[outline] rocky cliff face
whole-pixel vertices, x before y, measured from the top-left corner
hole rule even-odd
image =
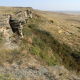
[[[4,39],[4,46],[7,46],[7,49],[9,47],[10,48],[14,48],[15,47],[16,49],[17,45],[14,43],[12,42],[15,40],[16,40],[16,38],[23,38],[23,31],[22,33],[23,26],[26,22],[27,24],[28,19],[31,18],[32,18],[32,13],[30,9],[26,9],[25,11],[17,11],[16,13],[12,14],[3,14],[5,15],[1,14],[0,17],[0,32],[2,35]],[[14,37],[15,35],[15,38]]]
[[[12,31],[8,21],[9,21],[7,16],[1,15],[0,16],[0,33],[2,36],[4,44],[4,46],[11,47],[10,44],[11,46],[11,40],[10,39],[12,35]]]

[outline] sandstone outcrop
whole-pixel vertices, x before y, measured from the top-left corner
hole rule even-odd
[[[4,14],[6,15],[1,14],[0,17],[0,32],[4,38],[4,41],[7,47],[8,46],[10,45],[10,49],[12,46],[16,46],[11,42],[15,39],[14,38],[13,36],[15,35],[19,38],[17,39],[22,38],[23,38],[23,31],[22,33],[23,26],[26,22],[27,24],[27,20],[28,22],[29,18],[32,18],[32,14],[31,10],[27,10],[23,11],[20,11],[15,14]],[[12,45],[11,46],[11,44],[12,44]]]

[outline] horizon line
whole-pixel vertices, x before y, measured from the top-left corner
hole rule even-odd
[[[1,7],[6,7],[19,8],[30,8],[40,10],[45,11],[49,11],[62,12],[80,12],[80,10],[55,10],[43,9],[34,8],[30,6],[0,6]]]

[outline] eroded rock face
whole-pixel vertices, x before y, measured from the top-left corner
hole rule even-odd
[[[28,18],[32,18],[32,14],[31,10],[26,10],[25,13],[25,17]]]
[[[8,17],[3,15],[0,15],[0,32],[2,35],[4,45],[2,46],[7,47],[5,46],[10,47],[12,46],[9,46],[13,44],[11,44],[11,40],[10,40],[12,35],[12,31],[9,24],[8,23]]]
[[[2,35],[4,39],[4,44],[5,42],[6,46],[9,46],[9,44],[11,49],[11,46],[15,45],[12,43],[13,39],[13,37],[14,33],[17,37],[20,37],[17,39],[23,38],[23,31],[22,33],[23,26],[26,22],[27,24],[27,20],[28,22],[29,18],[32,18],[32,12],[29,10],[25,10],[27,11],[20,11],[20,12],[16,14],[12,14],[6,15],[7,14],[3,15],[4,14],[0,15],[0,32]]]
[[[10,15],[9,22],[10,26],[12,30],[12,32],[21,37],[23,37],[22,31],[23,27],[20,21],[19,21],[15,19],[11,16]]]
[[[17,18],[14,18],[11,14],[9,17],[9,23],[11,28],[13,32],[14,33],[15,33],[19,36],[23,38],[23,31],[22,33],[23,25],[28,22],[26,21],[30,18],[32,18],[32,12],[29,10],[24,11],[26,12],[19,12],[16,17],[16,15],[13,15]],[[20,15],[21,13],[21,17]],[[19,18],[19,16],[20,16],[20,17]]]

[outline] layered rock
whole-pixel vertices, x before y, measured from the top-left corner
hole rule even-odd
[[[1,14],[0,17],[0,32],[2,35],[3,36],[5,45],[8,46],[10,45],[10,49],[11,47],[11,46],[15,45],[11,42],[14,40],[14,35],[18,37],[18,39],[21,38],[23,38],[23,31],[22,33],[23,25],[29,20],[27,19],[32,18],[32,12],[29,10],[25,11],[19,11],[18,13],[14,14],[3,14],[5,15]],[[27,16],[26,17],[26,15],[27,15]],[[16,46],[17,46],[17,45],[16,44]]]

